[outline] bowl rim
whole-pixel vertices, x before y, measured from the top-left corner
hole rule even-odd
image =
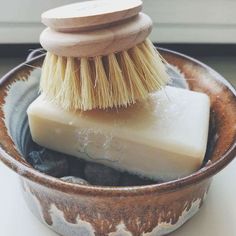
[[[223,155],[215,162],[205,166],[193,173],[187,176],[167,182],[148,185],[143,186],[119,187],[93,186],[78,185],[65,182],[59,179],[39,172],[32,167],[22,158],[22,162],[17,161],[14,157],[10,156],[4,149],[0,147],[0,160],[10,168],[21,176],[35,183],[67,193],[89,195],[97,196],[101,195],[106,196],[129,196],[142,195],[156,193],[173,192],[178,190],[178,189],[192,185],[208,179],[220,171],[234,159],[236,155],[236,139],[234,142],[224,155]],[[171,50],[157,47],[157,49],[161,52],[172,54],[191,61],[213,73],[217,79],[230,90],[236,98],[236,89],[225,79],[221,75],[211,68],[203,63],[189,56]],[[45,53],[24,62],[11,70],[0,80],[0,88],[3,82],[12,77],[15,73],[24,68],[28,64],[33,63],[44,58]]]

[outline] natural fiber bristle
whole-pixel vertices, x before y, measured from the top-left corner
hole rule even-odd
[[[92,58],[67,58],[54,55],[48,52],[43,65],[40,86],[40,91],[49,99],[57,103],[65,110],[89,110],[97,108],[102,109],[132,105],[138,100],[145,99],[149,93],[159,90],[166,85],[169,79],[165,69],[164,60],[156,50],[151,42],[147,39],[142,43],[129,50],[105,56],[99,56]]]

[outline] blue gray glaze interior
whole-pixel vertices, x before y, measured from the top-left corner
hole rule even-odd
[[[170,86],[176,87],[179,88],[188,89],[189,87],[185,78],[183,74],[181,74],[181,73],[178,69],[178,68],[168,64],[166,67],[167,67],[167,71],[170,78],[170,80],[168,84]]]
[[[9,133],[13,140],[17,148],[22,155],[22,156],[26,156],[29,152],[32,147],[32,138],[30,134],[27,115],[26,111],[29,105],[38,95],[38,90],[41,71],[40,69],[34,69],[28,77],[24,80],[19,80],[12,84],[9,89],[7,94],[5,106],[4,107],[5,123]],[[167,69],[168,73],[171,79],[169,85],[182,88],[189,88],[184,77],[179,71],[178,69],[168,64]]]
[[[9,88],[7,96],[5,100],[6,102],[4,106],[5,123],[9,133],[15,144],[19,152],[24,156],[26,155],[29,150],[30,146],[31,146],[32,140],[29,129],[28,120],[27,116],[26,111],[30,103],[35,100],[38,95],[39,80],[41,72],[41,69],[34,69],[26,80],[19,80],[12,84]]]

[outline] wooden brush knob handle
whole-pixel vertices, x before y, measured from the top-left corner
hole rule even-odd
[[[98,0],[96,1],[91,1],[81,2],[60,7],[50,10],[42,14],[42,22],[47,26],[57,31],[67,32],[82,31],[95,29],[103,27],[132,17],[138,14],[142,9],[142,0]]]
[[[91,31],[83,32],[76,32],[72,33],[58,32],[48,28],[43,31],[40,37],[40,41],[43,48],[52,53],[59,56],[72,57],[91,57],[103,55],[107,55],[113,53],[123,51],[131,48],[140,43],[144,41],[150,33],[152,28],[152,22],[149,16],[143,13],[139,13],[138,15],[126,21],[121,24],[111,26],[104,29],[99,29]]]

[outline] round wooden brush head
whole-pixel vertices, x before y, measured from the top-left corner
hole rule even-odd
[[[55,31],[49,28],[45,29],[42,33],[40,37],[40,41],[43,48],[52,53],[59,56],[72,57],[87,57],[104,56],[109,54],[127,50],[144,41],[150,33],[152,28],[152,22],[150,18],[146,15],[142,13],[138,13],[140,14],[120,24],[115,25],[102,29],[98,29],[90,31],[82,32],[76,32],[68,33]]]
[[[119,0],[115,1],[109,0],[98,0],[96,1],[88,1],[76,3],[56,8],[48,11],[42,14],[42,22],[47,26],[57,31],[68,32],[89,30],[103,27],[107,25],[113,24],[116,22],[127,19],[136,15],[142,10],[142,0]]]
[[[140,12],[142,8],[142,2],[139,0],[121,0],[117,1],[105,0],[90,1],[78,3],[58,8],[45,12],[42,16],[42,21],[49,27],[41,33],[40,41],[44,49],[58,56],[73,57],[92,57],[111,54],[129,49],[144,41],[151,32],[152,24],[150,17]]]

